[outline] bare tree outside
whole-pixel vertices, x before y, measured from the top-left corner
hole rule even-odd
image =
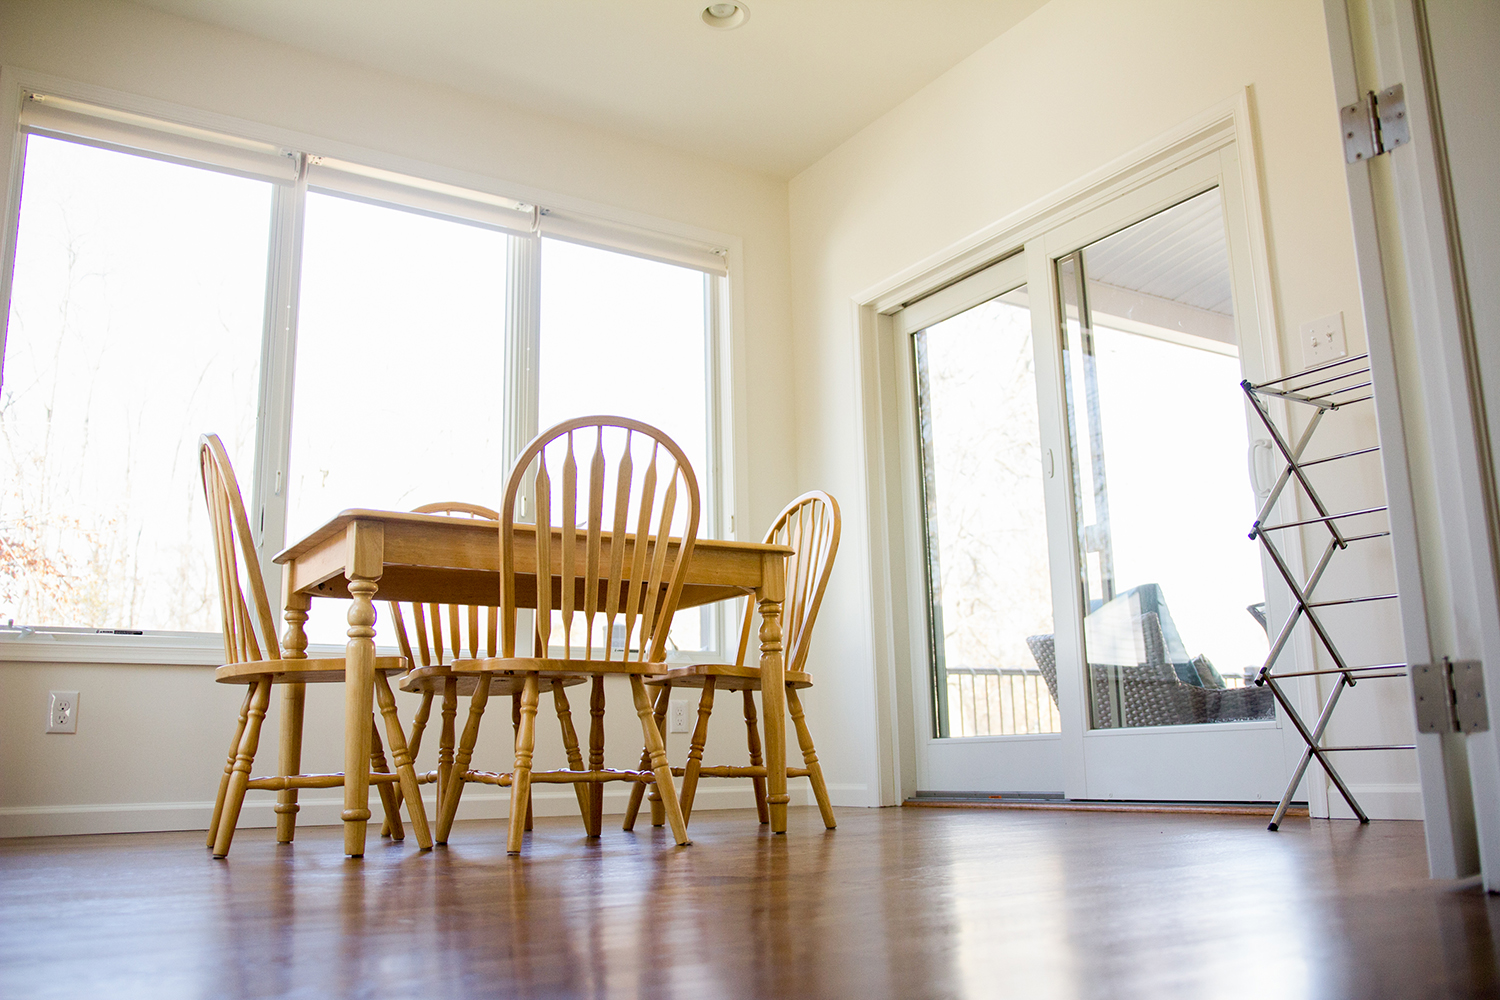
[[[12,299],[0,381],[0,620],[31,626],[213,631],[219,629],[211,553],[198,476],[197,439],[205,431],[219,432],[243,476],[249,476],[253,449],[271,196],[270,184],[33,135],[27,145]]]

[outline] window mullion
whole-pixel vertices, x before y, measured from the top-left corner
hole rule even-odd
[[[277,186],[273,198],[273,218],[269,254],[259,419],[257,425],[253,526],[269,600],[274,610],[281,606],[281,576],[270,560],[286,543],[285,535],[296,334],[306,190],[305,156],[300,156],[297,182]]]
[[[700,534],[714,538],[736,537],[726,512],[729,507],[724,458],[726,453],[724,432],[722,380],[720,376],[723,351],[721,340],[726,278],[706,272],[704,278],[704,326],[705,340],[704,363],[705,395],[705,436],[706,466],[703,477],[707,499],[704,512],[707,529]],[[715,651],[728,649],[730,642],[727,627],[726,607],[721,601],[702,606],[700,628],[706,646]]]
[[[11,295],[17,247],[23,167],[27,148],[27,135],[18,132],[13,147],[13,158],[9,163],[7,191],[8,197],[3,207],[3,227],[0,231],[0,387],[3,387],[5,378],[4,352],[8,334]]]
[[[509,469],[527,445],[538,434],[541,275],[540,271],[541,241],[537,235],[509,237],[507,249],[505,344],[502,398],[503,414],[502,436],[504,453],[501,457],[504,468]]]

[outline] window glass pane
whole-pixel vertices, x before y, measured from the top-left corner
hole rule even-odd
[[[1025,286],[915,333],[913,345],[917,382],[927,546],[937,736],[958,737],[1060,732],[1038,407],[1030,313]]]
[[[504,233],[324,194],[309,193],[306,207],[289,472],[287,539],[291,543],[347,507],[405,510],[430,502],[454,500],[498,507],[508,472],[502,462],[503,363],[507,240]],[[316,601],[307,628],[311,642],[344,642],[344,612],[332,601]],[[394,644],[384,633],[376,641]]]
[[[699,537],[711,534],[706,516],[711,471],[707,464],[707,414],[705,278],[703,272],[545,238],[541,256],[542,293],[539,380],[539,427],[544,429],[567,418],[591,414],[621,415],[645,421],[665,431],[685,452],[698,479],[701,509]],[[679,613],[673,625],[672,640],[678,649],[702,649],[708,611]]]
[[[1269,648],[1262,620],[1264,595],[1260,556],[1245,534],[1255,515],[1255,498],[1245,459],[1249,442],[1233,318],[1230,276],[1219,193],[1204,193],[1099,241],[1059,262],[1068,418],[1085,613],[1084,632],[1090,712],[1095,729],[1266,720],[1275,716],[1271,692],[1250,682]]]
[[[642,420],[662,429],[686,452],[703,490],[706,480],[705,285],[703,272],[546,238],[541,257],[542,286],[539,427],[543,429],[568,418],[589,414],[616,414]]]
[[[250,497],[272,189],[270,184],[33,135],[28,138],[12,297],[0,391],[0,618],[36,625],[207,631],[220,629],[211,544],[199,475],[197,438],[209,430],[222,436],[246,497]]]

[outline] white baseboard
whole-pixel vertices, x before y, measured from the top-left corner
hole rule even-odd
[[[827,787],[830,800],[834,806],[870,807],[881,805],[872,795],[870,786],[865,783],[828,783]],[[810,782],[805,779],[792,779],[789,783],[789,793],[792,798],[792,804],[816,804],[811,792]],[[805,803],[798,796],[802,794],[806,795]]]
[[[121,803],[0,807],[0,838],[193,830],[206,830],[212,810],[212,801]],[[704,781],[696,792],[694,810],[754,808],[753,792],[748,782]],[[510,790],[476,785],[465,789],[459,812],[459,819],[503,819],[509,815]],[[343,808],[342,795],[322,790],[300,796],[299,825],[337,825]],[[533,786],[533,814],[540,816],[575,815],[578,807],[574,790],[565,786]],[[238,825],[241,829],[274,827],[274,795],[254,791],[246,798]],[[622,783],[606,786],[604,813],[622,815],[630,792]],[[815,804],[806,779],[792,780],[789,790],[793,805]],[[424,799],[429,817],[435,815],[435,791],[428,786]],[[840,792],[864,791],[864,785],[831,789],[831,798],[840,802]],[[378,796],[371,793],[373,824],[378,824],[381,815]]]
[[[1349,789],[1369,818],[1384,820],[1420,820],[1424,818],[1420,785],[1416,783],[1363,784],[1349,783]],[[1329,819],[1355,819],[1354,814],[1335,787],[1330,785],[1328,791]]]

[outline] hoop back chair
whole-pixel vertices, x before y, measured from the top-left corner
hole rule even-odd
[[[706,663],[673,668],[663,677],[646,682],[657,688],[655,718],[659,728],[666,717],[672,686],[701,687],[698,717],[686,766],[673,772],[684,776],[680,800],[683,815],[689,819],[699,777],[751,777],[761,824],[769,821],[761,746],[753,693],[762,689],[759,665],[746,663],[754,623],[755,602],[749,601],[742,626],[735,664]],[[797,691],[813,684],[806,665],[812,631],[838,548],[842,519],[837,501],[824,491],[811,491],[796,498],[782,510],[763,540],[768,543],[785,545],[795,549],[788,561],[783,618],[786,653],[787,702],[804,760],[804,768],[787,768],[788,777],[808,776],[826,828],[837,826],[822,772]],[[750,766],[702,766],[702,760],[716,688],[742,692]],[[627,830],[634,826],[644,788],[633,789],[623,824]],[[653,794],[651,802],[653,825],[661,825],[660,807]]]
[[[531,783],[575,783],[587,833],[599,835],[603,782],[620,780],[656,784],[677,844],[689,843],[660,732],[643,680],[664,673],[667,637],[682,591],[698,527],[700,504],[697,480],[683,451],[665,433],[645,423],[617,416],[588,416],[565,421],[541,433],[522,453],[511,472],[501,509],[500,556],[501,656],[454,664],[455,673],[510,674],[522,682],[514,768],[508,775],[468,769],[490,688],[482,682],[476,687],[439,817],[437,839],[446,842],[465,782],[481,782],[512,787],[508,852],[520,853]],[[646,763],[637,771],[604,769],[604,676],[627,675],[647,748]],[[569,769],[532,772],[538,687],[545,681],[553,686]],[[586,770],[560,684],[576,678],[591,679],[590,761]],[[535,607],[530,655],[516,655],[518,609]],[[521,498],[533,514],[532,541],[517,543],[516,513]]]
[[[423,696],[412,723],[408,742],[412,759],[417,759],[436,695],[441,694],[441,717],[436,771],[417,775],[422,783],[436,782],[438,803],[442,801],[453,765],[455,746],[455,722],[458,697],[471,697],[480,680],[478,673],[456,674],[452,666],[460,661],[497,656],[499,605],[484,606],[392,601],[386,603],[400,652],[413,666],[398,684],[401,691]],[[456,501],[446,501],[418,506],[412,512],[499,521],[500,513],[485,506]],[[515,676],[491,675],[490,696],[509,694],[512,698],[513,726],[519,727],[522,680]],[[584,683],[582,678],[556,682],[569,685]]]
[[[306,683],[344,681],[346,664],[343,658],[311,659],[295,655],[283,656],[234,470],[217,434],[200,437],[200,469],[214,545],[226,662],[216,670],[215,681],[247,687],[211,818],[207,842],[217,859],[227,856],[247,790],[276,790],[277,841],[293,841],[298,789],[342,786],[344,774],[299,774]],[[406,670],[406,661],[400,657],[377,657],[374,689],[397,770],[391,774],[372,713],[371,783],[378,788],[393,839],[403,838],[395,783],[402,787],[418,842],[425,849],[432,845],[416,777],[386,675]],[[273,685],[284,687],[279,776],[255,778],[250,776]],[[247,603],[241,580],[248,582],[251,600]]]

